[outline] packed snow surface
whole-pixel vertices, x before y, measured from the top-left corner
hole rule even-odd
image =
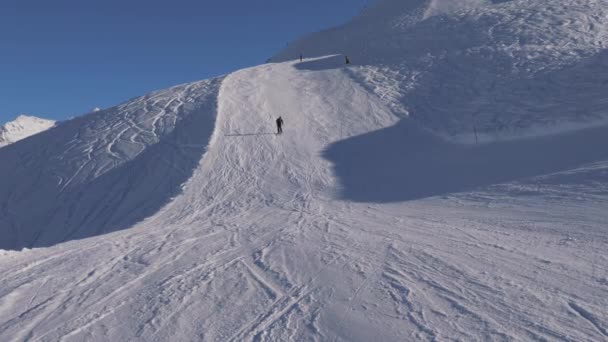
[[[449,47],[475,40],[491,24],[498,37],[526,40],[533,33],[522,24],[547,28],[559,17],[578,27],[584,17],[601,25],[603,1],[549,3],[520,1],[467,3],[460,7],[442,6],[440,2],[383,0],[337,32],[350,28],[373,32],[386,25],[403,29],[411,44],[438,36],[432,51],[423,52],[433,61],[420,70],[422,58],[396,62],[395,51],[403,51],[403,45],[384,46],[368,56],[351,54],[353,65],[344,66],[342,51],[324,51],[323,39],[333,40],[332,30],[303,40],[300,46],[319,47],[319,55],[300,62],[287,57],[297,44],[280,53],[284,61],[241,70],[219,78],[172,87],[66,122],[53,129],[0,150],[0,324],[0,340],[15,341],[434,341],[602,341],[608,339],[608,154],[608,129],[600,103],[606,98],[599,88],[592,98],[590,82],[604,83],[600,51],[591,46],[604,37],[596,31],[579,31],[581,45],[555,55],[537,47],[550,78],[538,59],[525,67],[519,57],[511,59],[501,90],[529,89],[512,83],[527,79],[547,91],[521,99],[511,92],[500,98],[484,92],[478,82],[498,80],[476,56],[467,64]],[[441,110],[461,116],[474,97],[488,110],[477,117],[479,140],[492,142],[474,144],[474,132]],[[555,91],[565,91],[562,105],[580,103],[580,110],[553,111]],[[570,31],[566,27],[538,33],[559,41]],[[285,120],[284,135],[275,135],[274,121],[279,115]],[[461,100],[448,89],[472,96]],[[536,72],[520,71],[534,64]]]
[[[24,115],[20,115],[14,120],[0,126],[0,147],[5,146],[23,139],[46,130],[54,126],[55,125],[55,121]]]

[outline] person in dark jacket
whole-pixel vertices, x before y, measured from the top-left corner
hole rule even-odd
[[[277,129],[277,134],[282,134],[282,129],[283,121],[282,117],[280,117],[276,119]]]
[[[350,58],[349,60],[348,56],[345,55],[345,64],[350,64]]]

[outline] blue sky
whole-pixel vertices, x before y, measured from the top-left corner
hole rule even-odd
[[[291,41],[308,32],[315,31],[345,22],[360,11],[367,0],[164,0],[0,0],[0,123],[10,120],[18,114],[23,113],[59,120],[82,114],[95,107],[110,107],[130,98],[177,84],[212,77],[245,67],[260,64]]]

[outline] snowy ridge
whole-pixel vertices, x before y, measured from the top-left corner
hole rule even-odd
[[[55,125],[55,121],[24,115],[19,115],[16,119],[1,126],[0,127],[0,147],[5,146],[23,139],[46,130],[54,126]]]
[[[0,222],[5,233],[0,243],[0,248],[16,248],[47,245],[70,239],[79,238],[127,227],[154,211],[176,191],[200,157],[213,128],[215,100],[221,78],[173,87],[146,95],[115,107],[86,115],[63,123],[51,131],[0,151],[0,173],[5,176],[0,181]],[[184,152],[172,152],[182,145],[187,146]],[[35,196],[26,196],[32,189],[37,189]],[[198,131],[192,130],[195,123]]]
[[[71,121],[0,150],[0,248],[12,249],[0,252],[0,340],[19,341],[371,341],[430,341],[439,340],[496,341],[561,340],[601,341],[608,338],[608,230],[608,149],[608,126],[595,126],[546,136],[472,145],[454,144],[436,136],[442,124],[419,118],[402,96],[418,89],[428,70],[382,63],[344,67],[341,55],[261,65],[235,72],[225,77],[173,87]],[[465,21],[463,12],[512,10],[509,2],[427,17],[428,3],[384,0],[358,19],[363,31],[390,22],[393,16],[411,28],[434,28]],[[284,135],[275,135],[274,119],[280,115],[285,119]],[[447,104],[422,96],[410,99],[446,108]],[[462,64],[439,59],[428,65],[440,68]],[[548,7],[548,17],[560,6]]]
[[[357,67],[352,68],[359,78],[390,105],[399,116],[411,118],[438,134],[452,140],[474,142],[475,131],[479,139],[488,141],[551,133],[607,123],[606,100],[606,54],[602,51],[608,43],[608,3],[604,1],[565,0],[558,3],[548,0],[531,1],[523,0],[501,1],[420,1],[381,1],[344,26],[311,35],[295,42],[275,57],[275,61],[290,60],[302,53],[306,56],[321,56],[345,53]]]

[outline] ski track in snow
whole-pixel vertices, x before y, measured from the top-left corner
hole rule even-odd
[[[514,89],[492,84],[491,78],[463,79],[455,77],[475,73],[474,67],[462,69],[461,57],[487,52],[493,57],[520,53],[528,57],[514,58],[514,70],[542,68],[542,60],[562,57],[570,67],[601,44],[582,34],[570,56],[561,41],[572,30],[600,30],[601,17],[595,15],[576,22],[566,15],[571,8],[577,19],[584,10],[573,4],[549,7],[548,22],[518,7],[523,1],[507,1],[488,9],[475,0],[457,16],[434,14],[460,10],[433,0],[433,12],[416,10],[418,2],[404,3],[385,0],[353,22],[353,26],[377,17],[379,10],[411,8],[414,14],[386,21],[391,28],[403,29],[405,40],[386,46],[382,40],[366,40],[365,53],[401,49],[432,30],[464,32],[482,22],[489,28],[479,37],[505,42],[512,36],[525,40],[532,26],[546,45],[556,45],[548,55],[536,42],[512,41],[499,52],[474,46],[434,60],[425,55],[405,64],[384,63],[344,67],[341,56],[327,56],[298,62],[273,63],[241,70],[221,78],[181,85],[134,99],[121,105],[66,122],[48,131],[0,149],[0,224],[6,233],[0,243],[18,250],[0,250],[0,340],[5,341],[484,341],[600,341],[608,339],[608,155],[597,147],[606,145],[608,128],[598,124],[602,87],[592,93],[598,96],[577,122],[595,125],[594,129],[554,136],[573,145],[558,153],[538,136],[519,144],[455,145],[428,138],[428,130],[449,136],[467,135],[468,125],[447,114],[456,107],[449,96],[458,88],[473,97],[489,96],[485,88],[515,97],[530,86],[563,88],[572,74],[543,74],[541,85],[523,82]],[[413,176],[446,176],[426,183],[447,187],[464,172],[474,172],[476,151],[498,151],[506,157],[521,154],[520,146],[536,148],[536,160],[555,155],[572,163],[554,163],[523,173],[524,165],[512,165],[511,176],[465,189],[409,198],[366,200],[350,196],[348,177],[386,166],[382,160],[403,162],[402,174],[386,173],[355,185],[372,194],[384,183],[406,191],[422,181]],[[537,108],[533,115],[494,116],[494,112],[479,116],[481,140],[488,139],[490,130],[521,125],[526,128],[554,120]],[[448,170],[407,173],[451,156],[438,154],[444,146],[456,146],[458,163],[446,163]],[[275,135],[274,119],[281,115],[285,119],[284,135]],[[360,148],[362,140],[385,144],[371,145],[375,159]],[[582,103],[586,94],[575,94],[560,104]],[[308,44],[306,39],[290,46],[281,56]],[[339,29],[323,33],[332,39],[342,39]],[[445,36],[436,47],[451,46]],[[421,25],[413,25],[419,15],[427,18]],[[445,79],[427,77],[449,71]],[[353,62],[367,55],[352,54]],[[459,84],[443,82],[452,76]],[[585,64],[577,67],[588,76]]]
[[[366,91],[343,70],[301,71],[286,63],[243,70],[228,76],[221,85],[215,129],[205,154],[181,193],[155,215],[127,230],[20,253],[12,252],[0,256],[0,335],[3,339],[37,341],[118,340],[150,341],[203,339],[212,341],[271,340],[367,340],[380,335],[385,340],[573,340],[600,340],[606,337],[606,312],[608,293],[605,250],[608,240],[603,225],[606,214],[598,206],[596,214],[568,220],[569,196],[559,199],[560,206],[534,207],[525,196],[500,198],[505,189],[493,189],[410,202],[379,205],[335,200],[339,188],[330,163],[320,155],[328,144],[372,130],[390,126],[398,120],[380,98]],[[143,133],[128,119],[117,136],[103,138],[110,146],[124,139],[127,131]],[[286,119],[284,136],[273,135],[273,118],[280,114]],[[545,181],[547,189],[559,190],[557,181]],[[178,150],[187,150],[189,144],[177,145]],[[178,107],[182,100],[166,100]],[[556,227],[551,225],[550,217],[555,216]],[[157,114],[150,122],[161,120]]]

